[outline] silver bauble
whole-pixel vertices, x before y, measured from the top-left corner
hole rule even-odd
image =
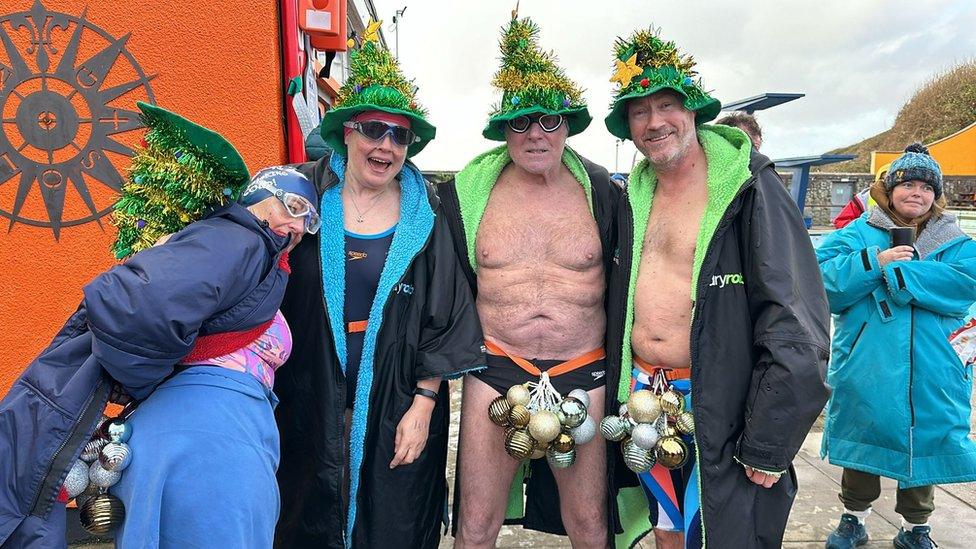
[[[561,425],[556,414],[548,410],[539,410],[531,416],[528,426],[529,434],[536,440],[540,442],[547,443],[556,439],[561,434]]]
[[[650,423],[654,421],[659,417],[661,410],[661,406],[658,397],[652,392],[646,389],[642,389],[636,391],[630,395],[627,405],[628,412],[630,417],[639,423]]]
[[[596,436],[596,422],[588,415],[581,425],[570,430],[570,433],[575,440],[577,445],[583,445],[588,443]]]
[[[92,483],[103,488],[108,488],[119,482],[122,473],[119,471],[108,471],[101,465],[100,461],[96,460],[91,465],[89,469],[89,478]]]
[[[639,474],[648,472],[654,465],[656,460],[653,452],[647,450],[639,446],[632,439],[622,446],[622,450],[625,464],[632,471]]]
[[[108,493],[103,493],[87,499],[79,510],[80,521],[84,529],[92,534],[100,536],[107,534],[122,524],[125,516],[124,505],[116,496]]]
[[[654,449],[660,437],[657,429],[651,424],[642,423],[637,425],[631,432],[631,438],[634,444],[640,448],[649,451]]]
[[[694,417],[692,411],[683,411],[677,418],[675,424],[676,429],[681,433],[687,435],[692,435],[694,432]]]
[[[570,392],[568,396],[575,398],[581,402],[585,406],[583,407],[589,408],[590,404],[590,398],[588,394],[585,390],[581,389],[575,389]]]
[[[86,443],[79,458],[86,463],[90,463],[98,459],[102,448],[108,443],[108,440],[101,438],[96,438]]]
[[[491,422],[501,427],[506,427],[509,423],[509,413],[512,407],[505,396],[499,396],[492,401],[488,408],[488,415]]]
[[[132,428],[130,423],[117,419],[108,423],[106,430],[109,440],[114,442],[127,443],[131,437],[132,433]]]
[[[68,499],[74,499],[83,492],[89,486],[89,466],[83,460],[77,460],[71,467],[65,480],[63,486],[68,495]]]
[[[625,423],[627,421],[617,416],[606,416],[601,420],[600,427],[602,436],[608,440],[613,441],[621,441],[627,434]]]
[[[132,457],[131,449],[126,443],[120,442],[111,442],[102,449],[99,460],[104,469],[108,471],[115,471],[120,472],[130,465]]]
[[[684,394],[673,388],[671,388],[664,392],[660,397],[660,406],[669,416],[678,416],[684,409]]]
[[[570,467],[575,463],[576,455],[576,449],[574,448],[568,452],[559,452],[551,445],[547,451],[547,460],[551,468],[556,469],[562,469]]]
[[[559,403],[559,410],[562,416],[560,419],[563,425],[568,428],[574,428],[582,424],[585,420],[587,416],[587,410],[582,401],[573,397],[567,397]]]
[[[514,385],[508,389],[506,396],[507,400],[513,407],[517,405],[528,406],[530,399],[530,391],[523,385]]]

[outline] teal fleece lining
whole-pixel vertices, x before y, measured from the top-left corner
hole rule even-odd
[[[393,293],[396,285],[407,271],[416,255],[421,251],[433,229],[435,216],[428,199],[425,182],[420,172],[410,165],[405,165],[399,174],[401,187],[400,218],[378,284],[376,294],[369,313],[355,395],[349,444],[350,448],[350,490],[345,545],[351,547],[353,530],[356,520],[358,495],[373,376],[373,365],[378,335],[382,326],[384,306]],[[342,370],[346,372],[347,352],[344,318],[345,282],[345,266],[344,219],[341,195],[346,167],[346,157],[334,152],[330,161],[330,168],[336,175],[340,183],[327,190],[321,200],[322,223],[320,245],[323,285],[332,335]]]
[[[488,203],[491,191],[505,167],[512,161],[507,149],[507,145],[501,145],[476,157],[455,177],[455,187],[463,223],[469,261],[472,269],[477,273],[477,265],[475,253],[475,244],[479,227]],[[589,177],[578,155],[566,145],[562,157],[562,162],[570,171],[583,188],[592,214],[592,186]]]

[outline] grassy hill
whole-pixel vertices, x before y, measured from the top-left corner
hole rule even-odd
[[[825,166],[822,171],[867,173],[870,166],[870,153],[876,150],[899,151],[912,142],[917,141],[927,144],[957,132],[976,121],[976,58],[935,76],[916,91],[912,98],[901,107],[892,128],[855,144],[831,151],[835,154],[856,154],[857,158],[851,161]]]

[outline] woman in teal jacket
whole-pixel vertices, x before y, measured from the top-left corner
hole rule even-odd
[[[880,491],[879,475],[899,481],[896,510],[905,520],[895,542],[896,548],[932,547],[927,520],[933,509],[934,484],[976,481],[976,444],[969,438],[972,366],[963,365],[947,339],[952,331],[961,326],[966,313],[976,299],[976,242],[961,232],[953,216],[942,212],[945,203],[940,168],[922,145],[912,145],[892,166],[886,179],[876,183],[870,192],[878,204],[848,226],[827,236],[817,253],[835,326],[827,383],[834,390],[828,405],[821,453],[833,464],[844,467],[841,498],[846,510],[836,531],[828,539],[827,548],[847,548],[868,541],[863,523]],[[892,246],[889,228],[912,227],[916,236],[914,246]]]

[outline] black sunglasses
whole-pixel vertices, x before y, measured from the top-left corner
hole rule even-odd
[[[358,122],[348,121],[343,123],[343,126],[357,131],[368,139],[375,141],[380,141],[384,139],[387,134],[391,135],[393,141],[396,145],[404,147],[408,146],[421,140],[411,129],[380,121],[372,121]]]
[[[548,133],[554,132],[562,125],[564,118],[562,115],[554,114],[541,114],[537,115],[524,115],[508,120],[507,125],[514,133],[526,133],[533,122],[538,123],[541,129]]]

